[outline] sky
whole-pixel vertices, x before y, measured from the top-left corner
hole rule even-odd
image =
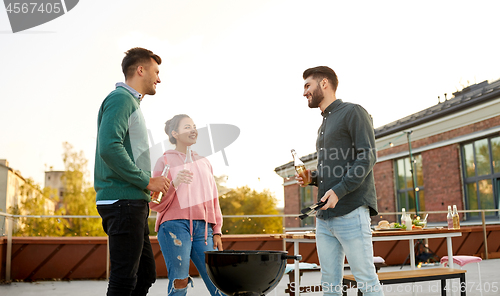
[[[69,142],[89,160],[90,179],[93,175],[98,108],[115,83],[124,80],[120,65],[125,51],[133,47],[144,47],[161,56],[160,79],[156,95],[145,97],[140,106],[155,142],[165,141],[164,122],[178,113],[188,114],[199,128],[212,124],[232,124],[240,129],[240,136],[225,149],[228,166],[220,151],[208,156],[216,175],[228,175],[226,186],[235,187],[247,185],[259,191],[269,189],[283,206],[283,179],[274,172],[275,168],[292,160],[291,149],[303,156],[315,151],[316,132],[321,122],[320,109],[309,109],[303,93],[302,73],[307,68],[323,65],[333,68],[340,79],[336,96],[344,101],[361,104],[373,117],[376,128],[434,105],[442,98],[471,84],[500,79],[499,1],[334,1],[194,0],[190,1],[116,0],[84,0],[63,16],[42,25],[17,33],[12,33],[6,10],[0,7],[0,101],[0,159],[7,159],[11,167],[43,186],[45,170],[64,170],[62,142]]]

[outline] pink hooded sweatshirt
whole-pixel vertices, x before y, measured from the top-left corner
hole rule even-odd
[[[166,196],[163,196],[161,203],[157,204],[152,202],[149,203],[151,209],[158,212],[155,228],[157,233],[160,225],[160,224],[166,221],[183,219],[190,220],[190,230],[192,238],[192,220],[202,220],[213,224],[213,234],[221,234],[222,222],[222,215],[218,199],[218,193],[215,181],[213,177],[213,171],[210,162],[205,158],[200,156],[194,152],[192,152],[193,163],[186,164],[186,169],[189,169],[193,174],[192,182],[189,184],[182,183],[178,185],[177,189],[171,184]],[[170,180],[174,180],[178,172],[184,169],[185,154],[175,150],[168,150],[158,159],[153,172],[153,177],[160,176],[166,163],[170,165],[170,170],[167,177]],[[207,238],[207,229],[205,229],[205,242]]]

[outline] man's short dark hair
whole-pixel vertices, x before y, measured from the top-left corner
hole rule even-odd
[[[121,66],[126,79],[132,77],[137,67],[142,64],[146,66],[150,64],[152,58],[159,66],[161,63],[161,58],[155,54],[151,51],[140,47],[136,47],[129,50],[125,52],[126,56],[123,58]]]
[[[316,80],[321,80],[325,78],[327,78],[333,89],[335,92],[337,89],[338,83],[338,79],[336,73],[330,68],[326,66],[319,66],[311,68],[310,68],[304,71],[303,76],[304,80],[311,76]]]

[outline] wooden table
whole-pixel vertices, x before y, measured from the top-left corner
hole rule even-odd
[[[443,228],[431,228],[427,229],[423,229],[408,231],[401,230],[389,231],[372,231],[372,241],[409,240],[410,260],[411,270],[416,269],[415,264],[415,251],[414,247],[416,239],[441,238],[447,238],[447,250],[449,259],[448,264],[448,268],[453,268],[453,260],[452,237],[458,237],[462,235],[462,232],[470,231],[470,229],[454,230],[450,230]],[[299,246],[300,242],[315,243],[315,233],[288,233],[286,234],[278,235],[286,241],[294,243],[294,255],[299,255]],[[300,271],[299,266],[299,261],[295,259],[295,286],[298,288],[299,278]],[[297,290],[295,295],[300,295],[299,289]]]
[[[452,237],[457,237],[462,236],[462,232],[470,232],[470,229],[464,230],[450,230],[443,228],[438,229],[436,228],[430,228],[428,229],[424,229],[408,231],[376,231],[372,232],[372,241],[381,241],[404,240],[409,240],[409,242],[411,269],[416,269],[415,264],[415,254],[414,241],[418,239],[441,238],[446,238],[447,242],[447,251],[450,262],[454,261],[453,260]],[[454,268],[453,264],[448,264],[449,268]]]

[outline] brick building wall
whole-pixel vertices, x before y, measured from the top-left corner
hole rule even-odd
[[[298,184],[291,184],[284,186],[285,206],[284,210],[284,214],[300,214],[300,188]],[[286,217],[285,220],[285,227],[300,227],[300,221],[292,217]]]
[[[447,211],[448,205],[457,205],[458,210],[464,209],[463,202],[463,195],[460,162],[460,144],[455,144],[423,152],[422,155],[425,197],[425,206],[426,210],[439,211]],[[431,218],[437,221],[446,221],[446,214],[434,215]],[[431,220],[429,222],[435,222]]]
[[[460,158],[460,144],[449,145],[421,152],[424,181],[424,199],[426,211],[447,211],[448,205],[457,205],[458,210],[465,210],[462,176]],[[379,212],[388,212],[397,211],[396,198],[394,186],[394,159],[376,163],[374,170],[378,202]],[[412,149],[422,147],[498,126],[500,125],[500,116],[496,116],[476,123],[445,132],[423,139],[412,141]],[[408,151],[408,145],[404,144],[378,151],[378,157],[381,157]],[[429,222],[446,221],[446,214],[432,215]],[[383,217],[383,219],[391,220],[395,220],[395,217]],[[381,217],[376,217],[372,220],[378,221]]]
[[[285,204],[284,210],[284,214],[288,214],[295,215],[301,214],[300,210],[302,209],[300,197],[300,191],[301,189],[299,185],[295,183],[296,184],[291,184],[284,186]],[[291,227],[293,228],[300,227],[301,221],[298,217],[286,217],[285,220],[285,227]],[[313,200],[316,201],[318,191],[316,186],[313,186]],[[286,181],[288,182],[294,180],[293,177]]]
[[[376,164],[373,169],[375,181],[376,190],[377,198],[377,206],[379,212],[395,212],[396,210],[395,190],[394,185],[394,171],[393,160],[387,160]],[[392,221],[396,220],[396,215],[389,215],[391,216],[376,217],[372,217],[372,222],[377,222],[382,219]]]

